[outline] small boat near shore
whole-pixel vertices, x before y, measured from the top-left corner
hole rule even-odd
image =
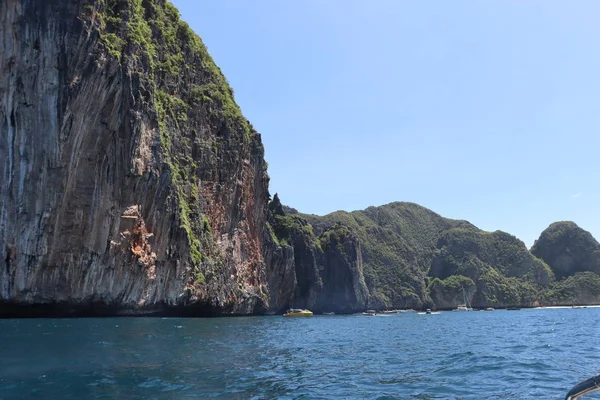
[[[466,293],[463,287],[461,287],[463,294],[464,304],[459,304],[456,309],[451,310],[453,311],[473,311],[473,309],[469,302],[467,298]]]
[[[419,315],[437,315],[441,313],[439,312],[435,312],[430,309],[426,309],[426,311],[424,312],[418,312]]]
[[[289,317],[304,317],[313,316],[313,312],[309,310],[303,309],[289,309],[284,315],[284,316]]]
[[[363,315],[372,316],[376,316],[377,314],[375,310],[367,310],[367,311],[362,313]]]

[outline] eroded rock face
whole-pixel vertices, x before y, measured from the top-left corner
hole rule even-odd
[[[271,294],[270,309],[274,312],[280,312],[287,308],[307,308],[317,313],[325,312],[350,313],[365,310],[369,299],[369,294],[364,277],[361,245],[349,228],[340,225],[331,227],[317,237],[306,220],[292,215],[287,217],[283,213],[270,219],[280,239],[279,245],[273,240],[266,244],[266,249],[274,249],[266,258],[272,261],[267,265],[274,265],[269,270]]]
[[[278,313],[289,307],[305,307],[317,312],[354,312],[368,308],[455,307],[463,286],[475,306],[535,305],[541,288],[543,304],[566,304],[597,301],[600,246],[589,234],[571,223],[555,223],[544,232],[531,251],[553,268],[530,254],[520,240],[502,232],[485,233],[465,221],[448,220],[416,204],[396,203],[351,213],[337,212],[324,217],[288,215],[298,211],[279,205],[268,214],[268,178],[261,139],[233,101],[233,92],[198,37],[180,20],[177,10],[165,0],[58,1],[2,0],[0,8],[0,315],[129,314],[168,313],[203,315]],[[471,280],[472,284],[449,280],[457,275]],[[436,287],[427,287],[427,282],[437,279]],[[554,276],[571,278],[554,283]]]
[[[343,234],[325,238],[322,243],[300,231],[292,233],[289,244],[278,245],[267,226],[268,178],[261,139],[233,102],[233,93],[197,36],[180,20],[176,9],[165,0],[137,0],[50,2],[31,0],[8,0],[0,3],[0,101],[0,315],[125,314],[167,313],[202,315],[276,313],[295,305],[326,311],[349,312],[365,309],[368,294],[362,273],[362,256],[357,238]]]
[[[468,305],[473,303],[475,294],[478,289],[475,283],[470,278],[459,275],[454,275],[444,279],[434,278],[429,287],[430,295],[436,309],[456,309],[458,305],[464,304]]]
[[[181,20],[172,6],[163,0],[117,1],[111,10],[103,2],[69,1],[3,0],[0,4],[0,293],[1,314],[20,313],[19,305],[54,305],[56,312],[85,312],[102,309],[109,313],[175,310],[185,306],[199,314],[260,312],[266,308],[268,281],[261,247],[268,195],[268,180],[260,138],[233,103],[231,91],[200,41]],[[147,40],[136,42],[135,29],[145,29]],[[117,15],[123,24],[111,26],[107,17]],[[173,39],[158,31],[159,26],[172,31]]]
[[[291,307],[297,285],[294,256],[294,248],[290,246],[277,246],[274,242],[267,239],[267,243],[265,247],[265,259],[267,266],[267,270],[269,294],[269,305],[268,314],[283,313],[286,309]]]
[[[323,249],[320,277],[323,284],[319,298],[313,307],[325,312],[349,313],[364,310],[367,306],[369,292],[365,283],[361,248],[358,239],[347,232],[340,232],[340,234],[325,235],[320,242]]]
[[[573,222],[567,221],[555,222],[542,232],[539,239],[535,242],[531,250],[532,254],[539,258],[544,260],[552,269],[558,278],[562,278],[570,276],[576,273],[588,271],[600,273],[600,245],[589,232],[585,231]]]

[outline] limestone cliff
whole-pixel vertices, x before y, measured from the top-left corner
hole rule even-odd
[[[227,82],[196,35],[179,18],[177,10],[166,0],[47,1],[29,0],[1,0],[0,4],[0,313],[4,315],[34,313],[146,312],[183,310],[195,314],[262,312],[268,300],[268,284],[262,246],[268,196],[268,180],[260,136],[240,113]],[[21,307],[32,304],[42,308]]]
[[[321,234],[319,239],[321,248],[323,252],[320,271],[323,287],[315,307],[323,311],[352,312],[363,310],[368,304],[369,295],[364,276],[362,254],[362,250],[359,240],[346,228],[342,226],[335,226]]]
[[[573,222],[567,221],[553,223],[546,229],[542,233],[531,249],[532,253],[545,261],[549,265],[560,280],[549,287],[543,294],[542,303],[546,305],[559,305],[600,304],[600,245],[594,237]]]
[[[466,221],[448,219],[414,203],[393,203],[350,213],[341,211],[324,216],[305,215],[282,205],[276,195],[269,204],[268,178],[261,139],[235,103],[232,90],[200,40],[180,18],[178,12],[167,0],[0,0],[0,283],[0,316],[35,315],[153,314],[206,315],[280,313],[287,307],[305,307],[317,312],[353,312],[371,308],[453,308],[462,300],[462,288],[475,307],[596,302],[600,300],[600,246],[591,236],[571,223],[554,224],[544,232],[530,253],[521,241],[505,232],[483,232]]]
[[[487,232],[476,230],[452,229],[443,233],[438,240],[438,250],[431,266],[430,275],[441,279],[462,276],[470,278],[475,284],[476,289],[471,300],[474,307],[533,306],[536,301],[536,293],[539,287],[548,286],[554,279],[554,275],[548,266],[541,260],[533,256],[527,249],[524,243],[512,235],[501,231]],[[440,307],[441,299],[434,298],[435,303]]]
[[[569,277],[554,283],[541,294],[541,303],[546,306],[559,305],[595,305],[600,304],[600,274],[588,271],[577,273]]]
[[[299,216],[286,216],[282,212],[272,216],[269,226],[272,232],[273,243],[279,252],[287,255],[284,262],[272,270],[279,271],[279,275],[268,274],[272,277],[277,276],[277,282],[272,282],[270,308],[271,312],[279,312],[288,307],[301,308],[308,308],[318,313],[323,312],[349,313],[363,310],[367,307],[368,292],[364,278],[361,246],[358,240],[348,228],[340,225],[332,227],[316,237],[310,224]],[[277,297],[272,296],[274,288],[278,288]],[[283,297],[279,295],[282,291],[287,294]]]
[[[600,245],[592,235],[578,226],[574,222],[566,221],[553,223],[546,229],[542,233],[531,249],[531,253],[544,260],[553,270],[557,277],[561,278],[570,276],[578,272],[590,271],[600,273]]]
[[[478,289],[474,281],[467,277],[460,275],[453,275],[442,280],[436,278],[431,281],[428,288],[432,299],[436,308],[441,309],[454,309],[460,304],[470,303]]]
[[[462,288],[466,291],[468,300],[476,307],[534,306],[538,301],[538,292],[554,280],[554,275],[548,266],[529,252],[522,241],[511,235],[501,231],[485,232],[465,221],[447,219],[417,204],[398,202],[354,212],[339,211],[323,216],[298,214],[298,218],[304,218],[317,235],[337,224],[347,227],[352,235],[358,238],[362,252],[361,259],[368,296],[367,307],[376,309],[387,308],[426,308],[451,309],[464,302]],[[289,214],[293,209],[287,208]]]

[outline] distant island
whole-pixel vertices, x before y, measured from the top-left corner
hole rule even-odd
[[[296,299],[303,306],[320,310],[335,305],[335,311],[356,311],[364,309],[417,308],[453,309],[463,301],[462,287],[466,291],[473,306],[477,308],[495,307],[499,308],[594,304],[600,304],[600,245],[591,235],[572,222],[555,222],[547,228],[529,251],[521,240],[503,231],[485,232],[466,221],[447,219],[417,204],[398,202],[354,212],[339,211],[323,216],[303,214],[292,208],[280,206],[277,194],[271,203],[273,232],[280,244],[293,246],[299,263],[296,267],[306,272],[305,288]],[[333,258],[321,254],[333,252],[337,255]],[[343,291],[339,286],[340,281],[347,282]],[[356,257],[358,247],[361,257]]]
[[[0,317],[84,315],[169,315],[200,316],[277,314],[288,308],[308,308],[316,312],[350,313],[367,309],[404,308],[450,309],[463,302],[463,288],[474,307],[521,307],[600,303],[600,250],[597,240],[571,222],[557,222],[546,229],[529,252],[521,240],[505,232],[484,232],[468,222],[447,219],[414,203],[395,203],[353,212],[340,211],[324,216],[306,215],[281,204],[277,195],[271,198],[262,138],[236,105],[233,91],[198,36],[180,18],[178,10],[167,0],[58,1],[39,3],[25,0],[0,3],[5,41],[0,57],[0,92],[5,93],[0,105],[0,260]]]

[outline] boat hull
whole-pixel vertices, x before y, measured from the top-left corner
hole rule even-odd
[[[313,312],[306,310],[305,311],[299,312],[289,312],[285,314],[284,315],[284,316],[289,317],[308,317],[313,316]]]

